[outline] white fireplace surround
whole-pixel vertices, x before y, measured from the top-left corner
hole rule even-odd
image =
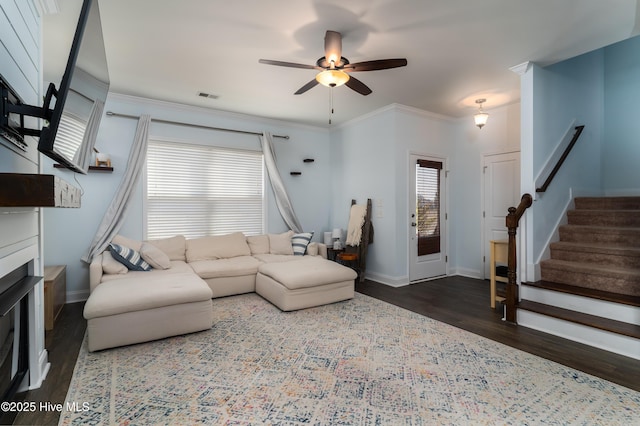
[[[40,280],[27,295],[28,300],[29,344],[29,373],[20,387],[19,392],[39,388],[44,380],[49,370],[48,354],[44,346],[44,335],[43,280]],[[37,244],[33,244],[0,258],[0,278],[4,276],[26,264],[29,275],[39,275],[38,271],[42,269],[39,265],[39,253]]]

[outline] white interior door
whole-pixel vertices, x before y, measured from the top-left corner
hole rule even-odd
[[[446,200],[445,187],[446,174],[445,160],[440,158],[411,155],[409,167],[410,171],[409,230],[410,256],[409,275],[410,283],[446,275],[447,252],[446,247]]]
[[[490,240],[496,240],[507,239],[506,217],[508,213],[508,207],[518,206],[520,194],[520,152],[515,152],[491,155],[484,155],[483,160],[483,243],[484,275],[485,280],[490,276],[489,266],[490,260]]]

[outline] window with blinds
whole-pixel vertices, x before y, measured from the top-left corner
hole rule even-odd
[[[188,238],[242,232],[246,235],[263,234],[264,212],[264,194],[263,157],[261,152],[157,141],[150,140],[147,152],[146,183],[146,238],[153,239],[182,235]]]
[[[418,160],[416,166],[416,196],[417,203],[416,208],[417,224],[416,229],[418,240],[418,256],[440,253],[440,184],[441,172],[443,165],[441,162],[425,160]]]
[[[62,113],[59,125],[57,130],[55,142],[55,149],[61,153],[64,157],[72,159],[82,144],[87,123],[74,115],[67,113]]]

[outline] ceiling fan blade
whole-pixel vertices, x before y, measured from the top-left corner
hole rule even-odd
[[[314,87],[318,84],[318,81],[315,79],[313,79],[299,89],[293,94],[297,95],[302,94]]]
[[[345,83],[346,86],[359,93],[365,96],[371,94],[372,90],[362,82],[350,75],[350,79]]]
[[[351,72],[368,71],[381,70],[393,68],[402,67],[407,65],[407,60],[403,58],[401,59],[388,59],[367,61],[349,64],[345,65],[343,70],[346,72]]]
[[[331,64],[332,60],[336,65],[340,64],[342,48],[342,38],[341,33],[334,31],[326,31],[324,40],[325,56],[326,61]]]
[[[262,59],[260,59],[258,63],[278,66],[295,68],[310,69],[314,69],[321,70],[323,69],[315,65],[311,65],[301,64],[289,62],[272,60]]]

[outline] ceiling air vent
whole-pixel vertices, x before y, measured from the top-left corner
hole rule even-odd
[[[220,97],[217,95],[211,94],[204,92],[199,92],[198,95],[200,97],[212,99],[217,99]]]

